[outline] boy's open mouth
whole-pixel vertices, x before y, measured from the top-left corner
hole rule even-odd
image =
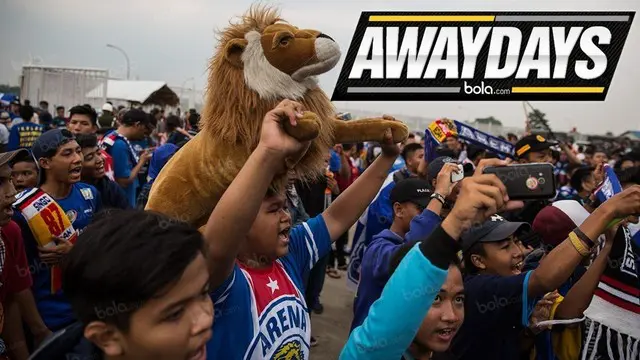
[[[279,232],[278,237],[279,241],[285,243],[283,244],[288,244],[289,242],[289,235],[291,228],[292,227],[287,227],[285,228]]]
[[[447,327],[440,329],[436,330],[436,333],[441,341],[451,341],[453,337],[456,333],[458,328],[454,327]]]
[[[513,272],[518,274],[521,273],[522,269],[524,265],[524,261],[519,261],[513,265]]]
[[[73,168],[68,172],[72,175],[79,176],[81,175],[82,166],[81,168],[81,166],[78,166]]]

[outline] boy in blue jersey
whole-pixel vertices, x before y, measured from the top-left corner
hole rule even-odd
[[[358,221],[354,235],[352,255],[347,274],[348,278],[348,285],[353,288],[357,287],[360,280],[360,269],[365,249],[371,244],[373,237],[385,230],[389,229],[393,221],[393,213],[392,204],[389,199],[390,194],[396,183],[405,178],[407,173],[410,177],[415,177],[426,168],[427,180],[430,184],[432,189],[435,188],[437,177],[444,165],[455,160],[448,157],[439,157],[430,162],[427,167],[424,163],[424,152],[416,154],[418,150],[411,145],[404,154],[408,160],[408,167],[406,171],[398,171],[389,175],[383,184],[377,196],[362,215]],[[441,215],[445,215],[444,211],[448,211],[451,200],[455,200],[455,193],[451,193],[444,197],[448,200],[446,208]]]
[[[104,150],[112,156],[114,164],[114,176],[115,180],[125,191],[130,205],[135,208],[137,193],[139,186],[139,175],[145,165],[151,157],[151,152],[145,151],[139,155],[132,142],[144,139],[148,129],[151,124],[149,116],[144,111],[137,109],[131,109],[124,116],[117,129],[106,134],[102,141],[102,146]]]
[[[30,148],[34,142],[43,132],[43,128],[42,126],[31,121],[34,115],[34,110],[31,106],[25,105],[20,107],[20,115],[23,120],[22,122],[11,127],[8,144],[7,145],[7,150],[10,151],[16,150],[22,148]]]
[[[43,134],[33,145],[32,154],[37,161],[40,169],[38,187],[52,198],[64,211],[75,230],[79,233],[91,222],[95,213],[99,210],[100,204],[99,194],[94,187],[80,182],[81,176],[82,152],[73,135],[67,129],[53,129]],[[20,227],[23,235],[28,262],[33,279],[33,291],[38,310],[46,325],[51,331],[57,331],[76,321],[70,306],[61,289],[52,294],[51,271],[50,266],[59,265],[61,257],[71,249],[72,244],[61,239],[52,239],[57,245],[50,248],[43,248],[39,246],[25,216],[16,208],[13,218]],[[38,188],[25,189],[15,197],[19,199],[29,195]]]
[[[459,360],[474,359],[508,360],[520,358],[520,336],[532,336],[526,329],[533,306],[542,296],[559,288],[599,243],[599,237],[613,220],[640,213],[640,186],[633,186],[614,196],[597,208],[563,241],[547,254],[536,269],[522,272],[523,252],[517,236],[520,232],[527,231],[530,226],[526,223],[509,222],[496,214],[482,224],[471,229],[461,236],[465,271],[464,285],[466,297],[465,320],[452,344],[452,351]]]
[[[360,270],[360,281],[354,301],[354,318],[351,326],[351,330],[362,324],[371,306],[379,297],[389,277],[389,260],[396,251],[407,241],[426,238],[441,221],[440,214],[444,204],[452,189],[451,174],[459,171],[456,164],[445,164],[439,174],[437,186],[434,192],[430,192],[430,182],[417,178],[410,178],[399,181],[391,191],[390,200],[393,210],[393,222],[390,228],[383,231],[376,235],[366,249],[364,253]]]
[[[207,360],[205,344],[211,336],[213,309],[209,291],[208,255],[202,235],[195,229],[180,222],[152,212],[132,210],[108,210],[86,229],[63,263],[63,289],[80,321],[57,333],[32,355],[32,360],[105,359],[136,360]],[[214,353],[208,357],[223,359]]]
[[[309,359],[310,319],[304,299],[303,279],[318,260],[329,252],[331,243],[349,229],[376,194],[399,152],[397,145],[393,144],[390,129],[386,134],[381,156],[339,197],[321,214],[300,225],[292,228],[285,195],[268,191],[274,176],[285,172],[285,159],[306,150],[308,143],[302,144],[285,133],[281,121],[289,121],[293,127],[304,109],[301,104],[289,100],[285,100],[265,116],[259,144],[217,204],[204,231],[204,235],[210,245],[212,283],[216,285],[212,297],[216,314],[214,321],[213,337],[207,345],[207,352],[221,359],[259,359],[274,358]]]

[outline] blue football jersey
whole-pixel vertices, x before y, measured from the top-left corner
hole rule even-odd
[[[16,208],[13,218],[20,227],[22,232],[28,262],[33,279],[32,289],[38,310],[46,326],[54,332],[70,324],[76,320],[69,303],[60,289],[56,294],[51,294],[51,273],[49,267],[40,261],[37,243],[24,217]],[[89,225],[100,208],[100,201],[99,194],[94,186],[83,183],[74,183],[72,187],[70,194],[62,199],[56,199],[56,201],[66,214],[78,235]],[[16,197],[20,197],[27,193],[36,190],[32,188],[23,191]]]
[[[310,319],[304,297],[304,278],[319,259],[329,253],[331,241],[324,219],[320,215],[292,228],[289,237],[289,254],[275,261],[270,268],[262,269],[251,269],[237,263],[230,277],[211,294],[215,314],[212,339],[207,344],[208,358],[223,359],[308,359],[310,348]]]

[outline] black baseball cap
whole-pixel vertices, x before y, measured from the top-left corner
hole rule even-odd
[[[391,203],[393,204],[397,202],[402,203],[411,202],[422,207],[428,206],[430,200],[431,192],[429,189],[429,183],[423,179],[417,178],[409,178],[398,181],[391,191],[390,196]]]
[[[23,148],[21,149],[15,150],[13,151],[0,153],[0,167],[1,167],[7,164],[11,164],[12,160],[17,157],[16,156],[24,154],[28,154],[28,150]]]
[[[515,154],[517,158],[521,158],[527,154],[531,152],[536,152],[546,150],[557,144],[555,142],[551,142],[546,140],[543,136],[539,135],[533,135],[533,134],[524,137],[517,142],[515,146]]]
[[[518,235],[530,231],[532,226],[525,222],[511,222],[498,215],[493,215],[490,219],[478,226],[475,226],[463,233],[461,236],[462,252],[466,251],[479,242],[485,243],[502,241],[514,234]]]
[[[447,156],[442,156],[436,158],[429,163],[427,169],[427,181],[430,188],[433,179],[436,179],[438,175],[446,163],[457,163],[457,161],[451,157]]]

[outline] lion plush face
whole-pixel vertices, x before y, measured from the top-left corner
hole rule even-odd
[[[318,86],[316,75],[327,72],[337,65],[341,55],[339,46],[332,38],[315,30],[301,29],[285,23],[276,23],[266,27],[261,33],[255,30],[247,32],[243,39],[234,39],[226,45],[226,58],[237,66],[242,67],[246,85],[258,94],[263,100],[270,100],[287,98],[292,99],[301,99],[309,89],[314,89]]]

